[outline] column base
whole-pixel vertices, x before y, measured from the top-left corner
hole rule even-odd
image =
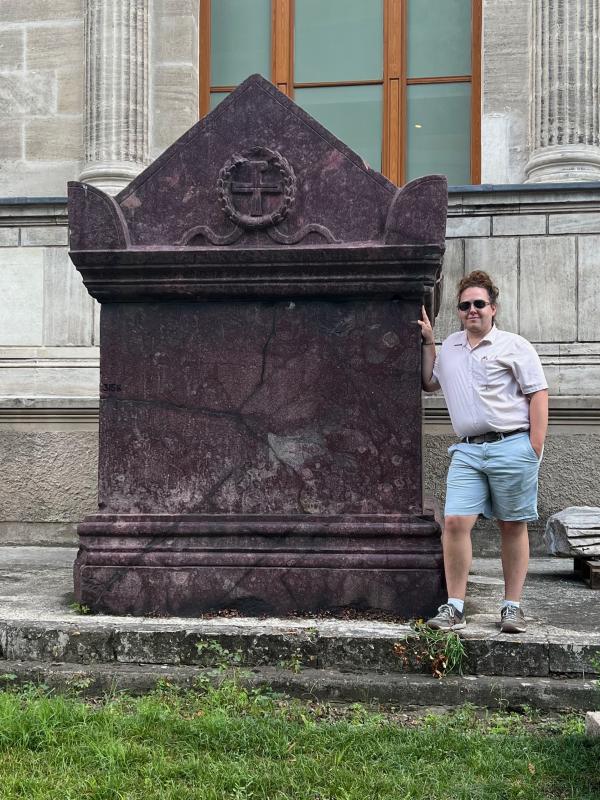
[[[581,144],[568,144],[540,148],[534,151],[525,169],[526,177],[525,183],[560,183],[571,182],[600,181],[600,147]]]
[[[100,162],[87,165],[79,176],[79,181],[90,184],[101,190],[107,194],[114,196],[123,190],[147,165],[134,162]]]

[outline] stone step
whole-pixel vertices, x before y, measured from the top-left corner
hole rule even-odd
[[[235,679],[239,685],[257,689],[264,688],[300,698],[326,702],[356,702],[406,708],[456,706],[467,703],[492,709],[515,710],[534,708],[544,711],[568,710],[587,711],[597,708],[599,691],[595,681],[575,678],[522,678],[506,676],[449,676],[439,679],[426,675],[384,674],[370,671],[357,673],[321,669],[291,670],[269,667],[232,671],[209,670],[190,666],[117,664],[92,664],[44,663],[37,661],[4,661],[1,666],[5,671],[0,674],[0,685],[13,686],[36,683],[61,692],[67,691],[91,697],[125,691],[134,694],[142,694],[164,684],[186,688],[199,688],[209,682],[215,685],[227,679]]]
[[[82,616],[72,622],[45,620],[0,620],[0,660],[76,664],[131,664],[185,666],[223,669],[235,667],[254,668],[265,666],[301,670],[372,671],[393,674],[430,673],[438,651],[426,634],[417,634],[407,625],[383,622],[362,622],[341,620],[221,618],[201,620],[153,620],[134,618],[111,618],[109,623],[93,617]],[[547,629],[516,635],[491,632],[484,626],[470,625],[461,637],[465,652],[464,674],[521,677],[569,677],[586,678],[597,674],[600,669],[600,633],[554,632]]]
[[[600,655],[600,610],[596,593],[573,575],[571,560],[532,559],[524,599],[529,632],[522,635],[501,635],[497,627],[503,584],[499,561],[485,559],[475,560],[469,582],[467,606],[468,626],[461,637],[467,654],[463,676],[431,677],[431,660],[422,639],[411,639],[412,629],[406,624],[360,619],[307,618],[273,619],[222,617],[197,619],[81,615],[72,606],[72,566],[75,554],[70,548],[0,548],[0,676],[15,675],[15,681],[38,681],[66,688],[79,682],[101,693],[114,685],[131,691],[154,687],[160,678],[187,683],[207,673],[217,676],[237,667],[261,686],[273,681],[273,688],[301,694],[309,691],[323,699],[377,699],[398,704],[449,705],[467,701],[496,707],[500,701],[511,708],[526,704],[543,708],[599,708],[600,690],[595,685]]]

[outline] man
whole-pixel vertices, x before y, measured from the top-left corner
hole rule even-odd
[[[448,600],[427,623],[431,628],[449,631],[466,627],[464,601],[472,557],[471,532],[479,514],[498,520],[501,534],[505,596],[500,622],[502,633],[525,632],[526,624],[520,602],[529,560],[528,521],[537,519],[537,496],[538,474],[547,429],[548,409],[547,384],[539,358],[533,346],[522,337],[499,329],[495,326],[498,292],[487,272],[474,271],[460,281],[457,294],[459,319],[463,330],[448,336],[437,355],[432,327],[424,308],[419,323],[422,335],[422,386],[426,392],[443,391],[454,430],[460,441],[449,448],[452,458],[448,474],[444,529],[442,539]]]

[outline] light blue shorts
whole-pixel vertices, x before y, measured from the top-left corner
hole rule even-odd
[[[488,518],[496,518],[503,521],[530,521],[538,519],[537,506],[538,474],[541,461],[531,445],[528,431],[495,442],[478,444],[459,443],[448,448],[452,458],[447,478],[447,491],[444,515],[465,515],[482,514]]]

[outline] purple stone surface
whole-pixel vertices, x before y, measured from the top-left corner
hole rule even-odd
[[[379,609],[409,616],[429,614],[444,594],[439,524],[422,498],[420,334],[416,321],[422,302],[435,314],[439,298],[447,200],[446,178],[428,175],[399,190],[260,76],[252,76],[113,199],[82,183],[69,185],[70,250],[89,292],[102,303],[101,346],[99,512],[79,525],[80,549],[75,566],[76,599],[97,611],[134,614],[192,615],[232,607],[250,613],[284,613],[346,608]]]

